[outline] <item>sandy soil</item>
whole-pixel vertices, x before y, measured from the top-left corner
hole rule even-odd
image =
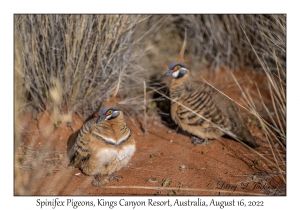
[[[137,151],[130,162],[128,166],[115,173],[116,176],[123,176],[117,181],[113,180],[105,186],[95,188],[91,183],[94,177],[86,176],[78,169],[68,169],[67,145],[71,135],[75,136],[70,126],[65,123],[53,125],[50,120],[48,113],[40,113],[36,120],[30,112],[19,116],[22,132],[20,145],[16,147],[15,158],[17,165],[15,172],[15,195],[146,195],[286,195],[285,178],[276,173],[277,169],[269,162],[263,159],[262,156],[274,162],[272,152],[263,132],[255,119],[242,110],[243,114],[251,132],[261,146],[257,149],[251,150],[245,147],[240,143],[230,139],[222,138],[211,140],[206,144],[195,146],[191,143],[189,135],[164,121],[157,115],[149,116],[147,123],[147,135],[144,135],[140,125],[140,120],[135,117],[127,117],[127,123],[132,130],[137,142]],[[242,73],[237,71],[236,76],[242,87],[248,89],[258,110],[262,110],[261,100],[258,96],[255,84],[251,81],[255,81],[259,86],[265,102],[268,106],[270,100],[267,96],[267,86],[265,77],[259,76],[252,72]],[[245,105],[240,91],[228,71],[220,70],[218,74],[213,76],[204,73],[202,76],[209,82],[238,102]],[[74,130],[78,130],[84,121],[74,114],[72,126]],[[278,151],[285,159],[285,151],[281,151],[278,144]],[[284,170],[286,166],[281,166]]]

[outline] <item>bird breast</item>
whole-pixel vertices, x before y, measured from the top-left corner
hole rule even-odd
[[[107,135],[106,133],[102,132],[101,133],[95,132],[93,134],[106,143],[109,144],[116,146],[118,146],[120,145],[129,139],[131,135],[131,132],[128,128],[124,133],[118,135],[114,135],[109,133],[107,133],[111,135]],[[108,136],[112,136],[115,138],[110,137]]]
[[[109,148],[104,148],[98,151],[94,159],[97,159],[97,165],[94,169],[94,173],[93,171],[92,174],[103,174],[101,175],[111,174],[125,166],[126,166],[132,157],[136,150],[135,145],[131,144],[129,145],[125,145],[120,148],[111,147]]]
[[[135,151],[135,145],[125,145],[127,146],[123,146],[121,149],[113,148],[107,148],[99,150],[96,156],[100,161],[104,163],[104,164],[113,162],[114,161],[121,162],[132,157]]]

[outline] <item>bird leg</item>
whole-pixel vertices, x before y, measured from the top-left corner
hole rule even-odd
[[[95,179],[94,181],[93,179],[92,185],[96,187],[100,187],[108,183],[109,183],[110,180],[109,177],[105,177],[104,179],[100,180],[98,175],[94,175]]]
[[[96,187],[100,187],[107,184],[108,183],[112,180],[120,181],[119,180],[119,178],[124,178],[121,176],[115,176],[114,174],[110,174],[112,175],[109,175],[100,180],[98,175],[93,176],[95,177],[95,180],[93,180],[92,185]]]
[[[113,174],[111,174],[109,178],[109,180],[113,180],[111,179],[118,181],[119,181],[119,178],[124,178],[121,176],[116,176]]]
[[[196,145],[207,144],[205,143],[209,140],[207,138],[203,139],[196,136],[192,136],[191,138],[191,142],[196,146]]]

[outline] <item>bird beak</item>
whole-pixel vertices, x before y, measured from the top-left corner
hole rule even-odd
[[[168,70],[164,75],[165,76],[171,76],[172,74],[172,70]]]
[[[99,117],[97,121],[97,123],[98,123],[103,120],[105,119],[105,115],[103,115]]]

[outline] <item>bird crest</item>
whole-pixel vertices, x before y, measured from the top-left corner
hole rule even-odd
[[[113,94],[110,99],[105,102],[102,107],[114,106],[118,107],[118,103],[116,101],[116,97],[120,86],[121,80],[121,76],[120,74],[119,78],[116,88]]]
[[[185,29],[185,32],[184,39],[179,55],[176,57],[174,61],[176,62],[180,62],[186,65],[187,65],[187,63],[185,59],[184,58],[184,54],[186,46],[186,38],[187,34]]]

